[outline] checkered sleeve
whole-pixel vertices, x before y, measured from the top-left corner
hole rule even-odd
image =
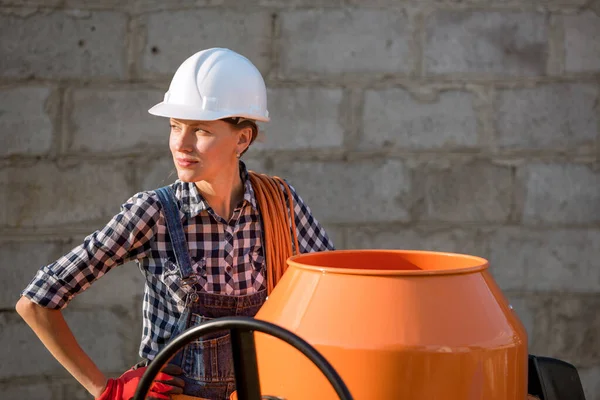
[[[144,257],[149,250],[149,244],[154,235],[154,229],[159,216],[159,207],[157,199],[148,192],[141,192],[129,199],[121,208],[121,212],[112,218],[106,226],[86,237],[82,243],[56,261],[39,269],[31,282],[21,294],[34,302],[44,307],[55,309],[63,309],[73,297],[85,290],[96,280],[105,274],[112,268],[131,260]]]
[[[292,194],[294,202],[294,210],[296,229],[300,253],[305,253],[329,250],[334,250],[334,246],[323,227],[319,223],[316,218],[312,215],[310,208],[306,205],[302,199],[297,193],[294,187],[286,180]]]

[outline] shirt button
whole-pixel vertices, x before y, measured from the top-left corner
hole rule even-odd
[[[225,269],[225,270],[227,273],[231,273],[232,272],[232,268],[231,266],[227,266]]]

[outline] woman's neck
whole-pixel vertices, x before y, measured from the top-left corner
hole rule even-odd
[[[230,173],[223,173],[213,180],[209,181],[200,181],[195,183],[199,191],[217,215],[228,221],[231,217],[235,208],[243,198],[244,194],[244,188],[239,171],[239,166],[236,165],[235,169]]]

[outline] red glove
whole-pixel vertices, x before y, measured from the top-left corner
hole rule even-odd
[[[138,385],[147,367],[142,367],[135,369],[131,369],[122,374],[118,379],[109,379],[106,388],[96,400],[129,400],[133,398]],[[183,393],[184,382],[182,379],[171,376],[183,373],[179,367],[169,364],[155,378],[145,399],[170,399],[170,394],[179,394]]]

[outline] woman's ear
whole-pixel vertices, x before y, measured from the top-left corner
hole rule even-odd
[[[241,154],[245,152],[251,143],[253,134],[252,129],[250,126],[249,126],[242,128],[238,133],[238,141],[237,146],[238,154]]]

